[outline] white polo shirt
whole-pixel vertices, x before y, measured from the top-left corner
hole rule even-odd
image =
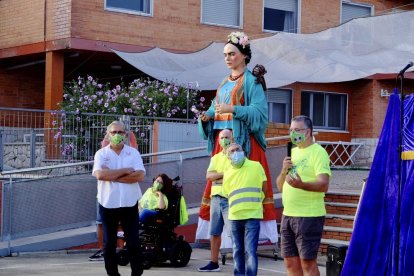
[[[98,201],[103,207],[108,208],[130,207],[135,205],[142,196],[142,193],[138,182],[133,184],[110,181],[102,181],[98,180],[98,192],[97,197]],[[103,165],[111,169],[133,168],[135,170],[140,170],[145,172],[145,170],[141,156],[137,149],[125,145],[119,155],[114,152],[109,145],[97,151],[94,158],[94,163],[92,175],[96,176],[95,172],[102,169]]]

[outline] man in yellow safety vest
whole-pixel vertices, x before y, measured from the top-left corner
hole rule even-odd
[[[229,220],[232,231],[233,248],[234,270],[234,275],[257,275],[258,264],[257,251],[260,227],[260,220],[263,219],[263,209],[262,202],[264,197],[267,179],[264,169],[259,162],[250,160],[245,157],[242,147],[238,144],[232,142],[227,149],[227,156],[231,162],[231,166],[224,172],[223,181],[223,192],[228,197],[229,211]]]

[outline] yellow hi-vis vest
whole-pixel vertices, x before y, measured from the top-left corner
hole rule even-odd
[[[262,189],[263,182],[267,180],[264,170],[260,163],[246,159],[242,167],[238,169],[230,166],[224,174],[223,183],[223,192],[228,196],[229,204],[229,220],[259,219],[263,219],[263,208],[262,203],[264,196]]]

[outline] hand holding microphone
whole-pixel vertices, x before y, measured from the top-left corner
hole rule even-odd
[[[293,176],[289,174],[288,176],[287,174],[285,181],[291,186],[295,188],[302,188],[303,184],[301,177],[297,174],[296,174]]]
[[[288,142],[287,145],[287,155],[284,159],[283,164],[282,171],[284,174],[288,174],[293,165],[291,161],[291,154],[292,146],[292,142]]]

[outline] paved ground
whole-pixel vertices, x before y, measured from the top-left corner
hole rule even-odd
[[[92,251],[59,251],[57,252],[22,253],[18,256],[0,258],[0,275],[10,276],[31,275],[40,275],[53,276],[58,275],[89,276],[106,275],[102,262],[89,262],[87,257],[91,255]],[[149,270],[144,271],[144,275],[167,275],[171,276],[178,275],[182,276],[189,275],[205,275],[207,274],[197,272],[197,268],[205,265],[209,258],[210,251],[208,249],[196,248],[193,251],[192,258],[187,266],[183,268],[174,268],[166,266],[162,267],[153,267]],[[369,170],[334,170],[331,181],[329,191],[355,192],[359,193],[362,187],[363,180],[368,177]],[[269,252],[266,257],[259,257],[259,271],[258,275],[264,276],[271,275],[286,275],[286,271],[282,260],[275,261]],[[221,275],[232,275],[232,264],[231,256],[228,255],[226,266],[222,266],[222,272],[208,273],[207,276]],[[121,275],[130,275],[130,269],[129,266],[120,268]],[[322,275],[326,275],[326,268],[320,265],[319,269]],[[322,259],[317,262],[323,265],[326,259]]]
[[[58,252],[27,253],[17,256],[0,258],[0,275],[11,276],[32,275],[57,276],[55,275],[72,276],[91,276],[106,275],[103,264],[103,262],[94,262],[88,261],[88,256],[91,255],[91,251],[84,251],[70,252],[60,251]],[[233,262],[229,254],[225,265],[221,266],[222,272],[206,273],[201,273],[197,272],[197,268],[205,265],[209,257],[210,251],[207,249],[195,248],[193,250],[192,257],[188,265],[182,268],[174,268],[166,266],[162,267],[153,267],[149,270],[145,270],[144,275],[162,276],[169,275],[169,276],[178,275],[182,276],[189,275],[196,275],[215,276],[232,275]],[[270,258],[271,254],[266,255],[270,257],[259,257],[259,268],[258,275],[264,276],[271,275],[286,275],[285,268],[282,260],[275,260]],[[130,275],[130,266],[120,267],[120,271],[121,275]],[[325,267],[319,267],[321,275],[325,275]]]
[[[369,170],[348,170],[342,169],[344,170],[332,170],[332,176],[330,180],[329,188],[328,192],[335,192],[339,191],[344,192],[356,192],[360,193],[364,180],[368,178]]]

